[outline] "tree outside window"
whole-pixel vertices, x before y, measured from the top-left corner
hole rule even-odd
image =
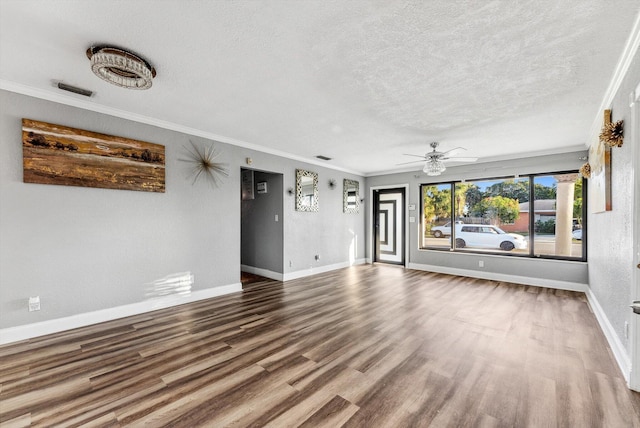
[[[583,259],[584,250],[581,232],[584,215],[583,192],[583,181],[577,172],[537,175],[482,180],[467,182],[431,184],[422,186],[423,206],[421,247],[459,251],[477,251],[515,254],[523,256],[571,259]],[[452,242],[451,237],[456,235],[456,230],[462,229],[462,225],[489,225],[497,227],[497,231],[517,237],[519,242],[526,241],[528,245],[516,245],[515,249],[505,250],[511,246],[491,248],[492,244],[473,245],[466,242],[464,247],[457,248]],[[465,231],[480,229],[467,227]]]

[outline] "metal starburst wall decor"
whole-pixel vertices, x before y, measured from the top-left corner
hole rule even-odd
[[[216,162],[216,159],[220,156],[221,152],[217,150],[214,144],[204,146],[199,146],[190,140],[191,147],[184,146],[185,150],[186,158],[178,160],[190,163],[192,167],[190,173],[190,177],[193,177],[193,185],[201,177],[215,187],[221,182],[223,177],[228,177],[228,172],[227,163]]]

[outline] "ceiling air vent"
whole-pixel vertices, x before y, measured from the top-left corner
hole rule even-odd
[[[332,158],[327,157],[322,155],[317,155],[316,158],[327,161],[331,160]]]
[[[92,91],[77,87],[65,84],[61,82],[57,82],[57,86],[59,89],[75,93],[81,95],[85,96],[90,97],[94,94],[93,93]]]

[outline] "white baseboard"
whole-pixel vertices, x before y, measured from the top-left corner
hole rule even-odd
[[[413,263],[409,263],[407,267],[411,269],[461,276],[498,281],[508,282],[526,285],[538,286],[572,291],[585,292],[589,289],[587,284],[572,282],[513,275],[495,273],[439,266]]]
[[[0,330],[0,345],[19,341],[103,322],[125,317],[192,302],[242,291],[242,283],[227,285],[194,291],[187,295],[182,296],[168,296],[160,298],[155,298],[139,302],[91,312],[83,313],[66,317],[3,329]]]
[[[356,265],[365,264],[365,259],[356,259],[353,263],[349,262],[345,262],[322,266],[286,273],[284,275],[284,281],[291,280],[322,273],[344,268]]]
[[[612,351],[624,378],[628,386],[630,381],[631,365],[631,360],[624,346],[594,294],[589,288],[586,293],[587,299],[598,322]]]
[[[94,324],[183,304],[242,291],[242,283],[228,285],[199,290],[183,296],[167,296],[160,298],[155,298],[135,303],[70,316],[51,320],[0,329],[0,345],[6,344]],[[282,274],[263,269],[242,265],[243,270],[252,273],[281,281],[294,279],[365,263],[365,259],[359,259],[352,263],[346,262],[299,271],[286,274]]]
[[[255,267],[247,265],[241,264],[241,271],[246,272],[261,276],[278,281],[283,281],[284,274],[276,272],[265,269]]]

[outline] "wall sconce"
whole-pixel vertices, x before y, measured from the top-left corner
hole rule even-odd
[[[290,186],[287,190],[287,192],[289,196],[293,196],[294,194],[294,189],[291,187]]]
[[[336,185],[336,180],[334,179],[330,179],[328,183],[329,187],[329,188],[333,189]]]
[[[581,175],[585,178],[590,178],[591,176],[591,167],[589,163],[590,162],[587,162],[581,166],[579,170]]]
[[[600,142],[604,143],[608,147],[620,147],[623,145],[624,131],[624,123],[622,119],[616,122],[611,122],[611,110],[605,108],[604,113],[604,124],[599,137]]]
[[[359,201],[360,201],[361,204],[364,203],[365,199],[364,197],[360,197]]]

